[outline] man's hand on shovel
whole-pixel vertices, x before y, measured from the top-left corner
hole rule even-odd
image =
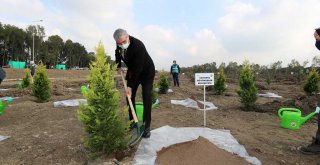
[[[124,72],[122,68],[118,68],[117,71],[117,72],[120,76],[122,72],[123,74]]]
[[[132,93],[132,89],[130,87],[126,87],[128,88],[126,89],[124,95],[131,99]],[[118,68],[117,70],[118,74],[123,75],[124,72],[122,68]]]
[[[128,87],[127,88],[125,92],[125,95],[129,98],[131,99],[132,92],[132,88]]]

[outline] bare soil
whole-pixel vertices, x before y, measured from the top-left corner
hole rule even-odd
[[[10,103],[0,118],[0,135],[10,136],[10,138],[0,142],[0,164],[99,164],[108,163],[113,164],[115,155],[106,155],[94,161],[87,160],[86,152],[80,140],[85,136],[83,127],[77,118],[78,107],[58,108],[53,108],[53,102],[70,99],[84,98],[80,93],[80,86],[87,84],[86,77],[89,71],[69,71],[49,70],[48,74],[51,79],[53,88],[51,101],[44,103],[37,103],[35,98],[29,89],[18,90],[19,81],[11,80],[21,78],[24,70],[14,70],[6,69],[8,80],[3,82],[0,88],[10,89],[6,91],[0,91],[0,97],[8,96],[21,97]],[[268,86],[262,81],[257,83],[265,87],[260,89],[258,93],[273,92],[284,97],[280,99],[258,97],[257,110],[252,112],[241,111],[241,105],[235,89],[239,88],[236,80],[228,80],[228,87],[225,95],[221,96],[214,95],[208,91],[206,100],[214,103],[219,110],[207,111],[207,123],[206,127],[214,129],[228,129],[241,145],[244,145],[250,156],[255,156],[264,164],[286,164],[315,165],[320,163],[319,155],[304,155],[299,152],[299,148],[310,143],[311,137],[315,135],[317,128],[316,116],[302,125],[300,130],[295,131],[281,128],[280,121],[276,111],[281,107],[293,107],[300,108],[303,112],[303,116],[313,111],[320,100],[318,96],[308,97],[304,95],[301,84],[275,82]],[[187,77],[181,75],[181,87],[169,86],[174,92],[159,96],[160,104],[153,109],[151,128],[155,129],[167,125],[175,127],[203,127],[203,112],[181,106],[169,104],[171,99],[185,99],[192,96],[198,100],[203,100],[203,88],[195,87],[193,82]],[[134,147],[120,163],[127,164],[134,158]],[[123,94],[119,104],[121,110],[126,105]],[[120,92],[124,90],[119,80],[117,86]]]
[[[157,152],[156,164],[161,165],[172,165],[170,164],[179,165],[193,165],[197,164],[206,165],[212,165],[213,162],[216,165],[235,165],[233,164],[242,165],[250,165],[244,159],[238,156],[219,148],[203,137],[199,137],[198,139],[191,141],[177,144],[167,147],[169,148],[164,148],[160,151]]]

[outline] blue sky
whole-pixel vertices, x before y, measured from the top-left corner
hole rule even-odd
[[[320,5],[319,0],[212,0],[177,0],[173,1],[165,0],[93,0],[89,1],[79,0],[1,0],[0,13],[0,22],[7,24],[13,24],[24,29],[31,24],[39,24],[45,27],[47,36],[57,34],[65,40],[70,39],[83,44],[89,51],[93,51],[100,40],[104,43],[107,53],[114,59],[115,42],[112,37],[114,30],[120,27],[125,29],[133,36],[143,41],[157,68],[168,70],[174,58],[180,66],[190,66],[209,62],[226,63],[233,61],[241,63],[245,60],[263,65],[269,65],[274,62],[282,61],[285,67],[293,58],[301,63],[307,60],[311,63],[312,57],[320,55],[314,46],[313,32],[315,27],[320,27]],[[33,22],[42,19],[43,22]]]

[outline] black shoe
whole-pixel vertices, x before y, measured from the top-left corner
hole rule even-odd
[[[142,137],[147,138],[149,138],[151,135],[150,128],[145,128],[144,132],[143,133]]]
[[[320,154],[320,142],[313,137],[313,140],[311,144],[306,147],[302,147],[300,150],[300,152],[304,154],[313,155]]]

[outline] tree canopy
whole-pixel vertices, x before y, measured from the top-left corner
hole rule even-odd
[[[61,36],[57,35],[48,36],[47,40],[44,40],[46,36],[44,27],[39,25],[30,25],[25,29],[20,28],[16,26],[8,24],[2,24],[0,21],[0,65],[3,66],[7,65],[9,60],[18,61],[23,61],[27,63],[33,60],[33,52],[34,54],[34,60],[36,63],[41,62],[48,66],[54,66],[57,64],[66,64],[67,68],[80,67],[89,67],[89,62],[94,59],[94,53],[88,53],[85,47],[81,43],[75,42],[69,39],[64,41]],[[34,39],[34,45],[32,44]]]

